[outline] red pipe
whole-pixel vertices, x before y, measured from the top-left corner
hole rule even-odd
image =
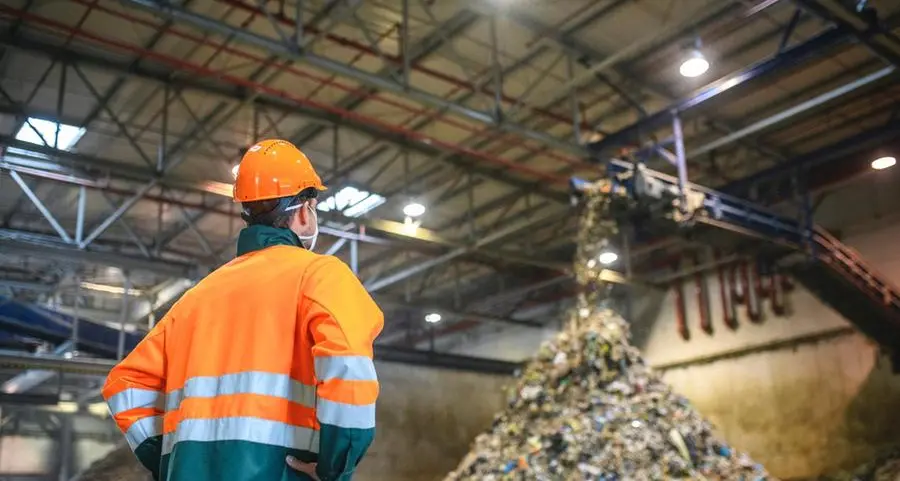
[[[795,287],[794,281],[791,277],[786,275],[781,275],[781,284],[783,289],[785,293],[792,292]]]
[[[687,315],[683,283],[680,279],[673,282],[672,286],[674,294],[674,298],[676,319],[676,327],[678,332],[682,339],[686,341],[690,339],[690,330],[686,320]],[[674,268],[676,272],[678,269],[677,264]]]
[[[754,273],[748,262],[741,265],[741,275],[745,289],[747,305],[747,313],[751,322],[758,323],[762,321],[761,311],[759,303],[759,297],[753,283]]]
[[[740,264],[735,264],[729,268],[728,276],[729,275],[732,292],[731,296],[735,304],[743,304],[746,300],[746,286],[738,273],[740,269]]]
[[[756,293],[758,299],[765,299],[768,295],[768,276],[763,276],[760,269],[757,263],[754,263],[751,268],[752,269],[753,277],[754,289]]]
[[[722,317],[725,325],[730,329],[735,330],[738,326],[735,305],[731,296],[732,292],[726,272],[732,268],[720,265],[717,269],[717,273],[719,285],[719,291],[722,310]]]
[[[398,66],[403,64],[403,57],[385,54],[380,54],[369,46],[351,39],[326,32],[323,37],[342,46],[356,50],[367,55],[373,56]],[[475,93],[477,86],[460,78],[420,65],[411,65],[412,69],[425,75],[448,83],[454,86]],[[527,107],[532,111],[549,119],[568,125],[572,125],[572,120],[567,117],[539,107]],[[245,11],[265,15],[266,12],[253,5],[249,5],[239,0],[217,0],[219,1]],[[294,28],[296,23],[281,13],[269,12],[272,17],[284,25]],[[501,93],[500,98],[505,102],[515,105],[518,100]],[[485,85],[476,90],[492,97],[496,94]],[[310,25],[303,28],[314,35],[320,34],[322,30]],[[580,128],[588,130],[593,128],[587,121],[582,121]]]
[[[784,285],[781,279],[783,276],[777,273],[772,276],[772,292],[771,301],[773,313],[777,316],[784,316],[786,313],[786,305]]]
[[[700,325],[702,330],[709,335],[713,335],[713,329],[711,317],[708,290],[705,277],[705,273],[701,272],[697,272],[694,276],[695,286],[695,293],[700,319]],[[699,258],[694,258],[695,264],[700,265]]]
[[[225,74],[150,50],[103,37],[77,29],[53,20],[23,11],[0,5],[0,12],[15,15],[35,23],[50,27],[107,46],[156,60],[182,70],[194,73],[206,77],[217,78],[232,84],[263,92],[290,100],[298,104],[330,112],[343,118],[351,119],[366,123],[397,134],[448,150],[496,164],[559,185],[568,185],[568,177],[541,171],[531,168],[508,159],[490,156],[463,146],[437,139],[416,131],[385,122],[379,119],[310,99],[301,97],[282,90],[231,75]]]

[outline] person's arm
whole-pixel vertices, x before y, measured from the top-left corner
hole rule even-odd
[[[323,257],[312,266],[305,295],[308,300],[306,316],[314,344],[312,350],[317,381],[317,415],[320,426],[320,442],[316,472],[321,481],[348,481],[374,439],[375,429],[375,406],[379,387],[373,361],[373,342],[383,328],[383,315],[360,282],[345,264],[333,257]]]
[[[165,324],[168,319],[164,319],[137,345],[133,351],[111,370],[101,392],[118,427],[123,433],[129,445],[139,460],[152,474],[154,480],[158,480],[161,454],[165,393]]]

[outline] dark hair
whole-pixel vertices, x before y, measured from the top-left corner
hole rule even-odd
[[[282,228],[287,228],[294,212],[285,209],[317,197],[318,190],[314,188],[308,188],[293,196],[242,203],[242,208],[241,217],[249,225],[265,225]]]

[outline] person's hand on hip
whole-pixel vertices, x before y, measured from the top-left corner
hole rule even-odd
[[[320,481],[316,473],[316,469],[317,463],[307,463],[303,462],[296,458],[292,456],[287,456],[286,461],[289,467],[295,470],[306,474],[316,481]]]

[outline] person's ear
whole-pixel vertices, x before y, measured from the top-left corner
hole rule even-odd
[[[296,210],[297,214],[299,217],[298,219],[301,225],[305,225],[309,224],[310,220],[309,215],[309,210],[304,206]]]

